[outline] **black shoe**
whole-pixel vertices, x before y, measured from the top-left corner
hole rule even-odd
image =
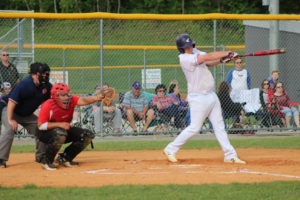
[[[40,161],[42,168],[46,169],[47,170],[56,170],[57,168],[53,163],[49,161],[49,159],[45,156],[43,156],[40,160]]]
[[[2,159],[0,159],[0,168],[6,168],[6,161]]]
[[[66,167],[73,167],[78,165],[80,163],[73,161],[69,161],[65,158],[63,154],[59,154],[56,160],[56,162],[60,164],[61,165],[65,166]]]

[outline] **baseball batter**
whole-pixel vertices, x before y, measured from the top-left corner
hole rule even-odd
[[[196,134],[199,132],[204,120],[208,117],[213,126],[216,137],[224,153],[224,162],[246,164],[246,162],[239,159],[234,148],[230,143],[225,128],[224,121],[222,116],[220,102],[214,90],[215,81],[212,75],[208,68],[209,67],[220,64],[220,62],[228,62],[232,59],[237,57],[237,54],[233,52],[219,52],[207,53],[199,51],[195,48],[195,44],[191,37],[187,34],[183,34],[176,38],[177,47],[179,51],[179,58],[181,66],[186,78],[188,86],[188,102],[190,107],[191,117],[191,124],[180,133],[174,141],[167,145],[164,152],[170,162],[177,162],[176,154],[180,147],[184,144]]]

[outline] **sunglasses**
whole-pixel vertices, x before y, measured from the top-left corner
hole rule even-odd
[[[283,86],[278,86],[275,88],[283,88]]]
[[[244,62],[236,62],[236,64],[242,64]]]
[[[165,92],[165,90],[158,90],[158,92]]]
[[[269,83],[264,83],[264,85],[269,85]]]
[[[9,54],[2,54],[2,56],[9,56]]]

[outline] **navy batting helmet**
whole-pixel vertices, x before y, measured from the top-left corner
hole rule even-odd
[[[184,49],[190,46],[191,46],[195,47],[195,43],[192,39],[188,34],[182,34],[178,36],[176,40],[176,44],[178,49],[180,53],[184,53]]]

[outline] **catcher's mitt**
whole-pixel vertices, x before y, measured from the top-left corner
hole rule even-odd
[[[115,89],[113,88],[106,88],[108,89],[103,89],[100,91],[101,92],[97,94],[98,101],[102,101],[103,105],[107,106],[111,106],[115,95]]]

